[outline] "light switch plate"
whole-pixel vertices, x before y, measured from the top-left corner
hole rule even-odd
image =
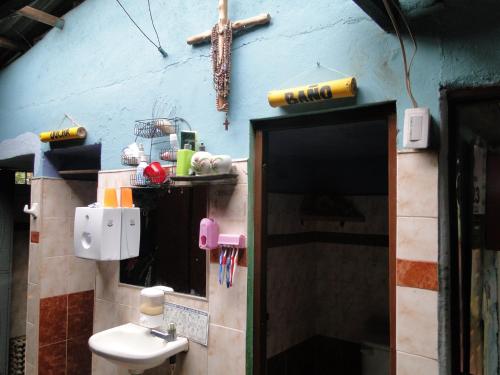
[[[428,108],[419,107],[417,108],[406,109],[404,118],[403,141],[404,148],[419,149],[423,149],[428,147],[429,141],[430,114]]]

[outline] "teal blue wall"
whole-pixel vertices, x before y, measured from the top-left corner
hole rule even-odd
[[[356,77],[359,84],[359,94],[355,104],[397,100],[399,127],[402,122],[402,112],[409,103],[405,93],[399,44],[393,35],[385,33],[350,0],[273,0],[230,0],[230,14],[233,19],[244,18],[267,11],[273,16],[272,24],[239,36],[234,39],[230,131],[222,129],[223,114],[215,111],[209,45],[190,47],[185,42],[186,37],[210,28],[217,18],[216,1],[174,0],[152,0],[159,33],[169,56],[165,59],[137,32],[114,1],[87,0],[66,16],[65,30],[52,30],[27,53],[0,73],[0,141],[25,133],[57,128],[65,112],[79,120],[89,131],[87,143],[102,142],[102,169],[120,168],[120,149],[133,140],[133,120],[150,117],[154,101],[162,97],[176,106],[178,116],[186,118],[199,133],[211,151],[246,158],[249,154],[249,119],[286,114],[287,110],[270,108],[266,98],[267,90],[341,77],[327,69],[315,68],[317,62]],[[463,86],[500,82],[499,13],[496,1],[464,1],[460,0],[448,1],[443,9],[438,2],[404,0],[404,6],[408,9],[420,45],[413,69],[413,88],[420,105],[429,107],[435,120],[439,119],[438,97],[440,85]],[[125,5],[149,35],[154,35],[148,18],[146,1],[124,0]],[[292,111],[313,109],[303,107]]]

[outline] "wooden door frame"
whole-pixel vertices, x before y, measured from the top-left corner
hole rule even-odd
[[[251,166],[250,180],[253,205],[253,211],[249,221],[250,225],[249,233],[253,235],[253,254],[249,254],[253,272],[249,275],[248,296],[248,322],[247,375],[265,375],[266,347],[266,262],[267,201],[266,196],[266,158],[265,151],[267,143],[267,132],[277,130],[305,128],[304,122],[311,123],[315,126],[328,126],[367,121],[382,120],[387,121],[388,131],[388,179],[389,257],[390,358],[391,368],[390,375],[396,375],[396,235],[397,163],[397,130],[395,102],[386,102],[370,105],[339,108],[331,110],[253,120],[251,121],[253,133],[252,146],[252,156],[253,162]]]
[[[461,305],[459,295],[461,289],[458,271],[460,266],[458,257],[450,250],[457,248],[456,208],[453,203],[456,197],[455,186],[456,171],[455,148],[453,144],[456,136],[456,110],[460,105],[477,103],[494,100],[500,100],[500,84],[472,87],[445,87],[440,90],[440,105],[441,125],[439,129],[440,148],[439,159],[439,235],[440,272],[439,280],[443,301],[438,301],[443,308],[439,310],[438,317],[440,332],[440,356],[446,359],[439,362],[441,372],[459,374],[463,366],[467,372],[469,365],[469,358],[460,354],[469,349],[469,337],[461,338],[460,329],[468,331],[469,327],[468,317],[463,321],[460,317]]]

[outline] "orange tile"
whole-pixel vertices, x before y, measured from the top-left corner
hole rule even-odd
[[[74,293],[68,295],[68,338],[70,339],[76,337],[84,336],[88,339],[92,334],[93,330],[94,296],[94,290],[89,291]]]
[[[397,285],[401,286],[432,290],[438,291],[438,276],[437,263],[433,262],[411,261],[407,260],[397,259]]]
[[[39,243],[40,235],[41,234],[37,231],[31,231],[30,238],[31,243]]]
[[[40,347],[51,344],[54,344],[63,341],[67,339],[67,302],[68,298],[66,294],[61,296],[42,298],[40,301],[39,342]]]
[[[48,345],[40,348],[39,353],[39,375],[66,375],[66,341],[64,341],[59,343]]]

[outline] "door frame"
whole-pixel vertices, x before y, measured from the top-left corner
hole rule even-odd
[[[251,140],[251,158],[249,178],[251,186],[249,193],[253,206],[253,212],[249,213],[249,233],[253,238],[253,252],[249,252],[248,306],[247,375],[265,375],[266,347],[266,274],[267,201],[266,196],[267,187],[266,176],[266,158],[265,151],[267,144],[267,132],[274,130],[278,130],[304,128],[304,122],[313,123],[315,127],[337,125],[367,121],[382,120],[387,121],[388,131],[388,198],[389,244],[389,271],[390,361],[391,375],[396,375],[396,236],[397,214],[396,209],[397,195],[397,134],[396,105],[393,101],[368,105],[338,108],[331,110],[304,113],[270,118],[251,120],[253,136]]]
[[[463,355],[463,351],[469,351],[469,341],[468,337],[461,338],[460,329],[468,330],[469,321],[467,316],[461,316],[460,292],[464,293],[463,286],[461,291],[458,269],[460,265],[458,257],[450,249],[457,249],[456,232],[456,209],[453,204],[456,196],[455,185],[456,166],[455,161],[455,148],[453,144],[456,134],[456,120],[455,111],[460,105],[493,100],[500,100],[500,86],[498,85],[471,87],[445,87],[440,90],[440,105],[441,125],[439,129],[440,142],[439,165],[439,255],[440,307],[438,314],[440,332],[439,339],[440,357],[445,358],[439,361],[440,371],[444,373],[460,374],[462,366],[467,371],[470,364],[468,357]]]

